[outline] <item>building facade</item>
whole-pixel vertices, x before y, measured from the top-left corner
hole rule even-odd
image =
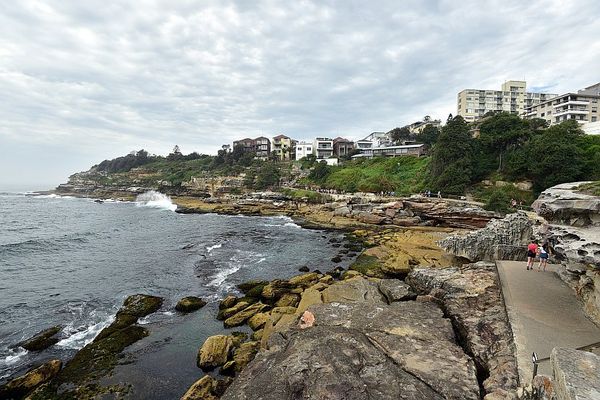
[[[567,120],[574,120],[582,124],[598,122],[599,118],[598,108],[600,96],[600,83],[598,83],[581,90],[576,93],[568,93],[558,96],[546,101],[527,107],[523,114],[525,118],[540,118],[545,120],[551,125],[557,124]]]
[[[233,142],[233,148],[240,147],[242,148],[244,152],[254,152],[255,150],[255,146],[256,144],[254,139],[246,138]]]
[[[259,137],[255,139],[246,138],[233,142],[233,148],[240,147],[244,150],[243,151],[248,153],[253,152],[257,158],[264,159],[268,159],[271,153],[271,147],[270,140],[265,137]]]
[[[461,116],[468,122],[472,122],[482,117],[489,112],[507,112],[519,115],[522,115],[526,108],[534,106],[557,96],[556,94],[526,92],[526,81],[520,81],[510,80],[502,84],[501,90],[465,89],[458,93],[457,98],[457,114]]]
[[[296,143],[295,150],[295,160],[299,160],[311,154],[313,154],[313,142],[300,141]]]
[[[379,157],[392,157],[407,156],[409,155],[418,157],[425,154],[425,144],[411,144],[409,145],[404,145],[381,147],[375,147],[368,149],[366,149],[359,154],[353,156],[352,158],[359,158],[364,157],[368,158]]]
[[[333,139],[327,138],[315,138],[313,145],[313,153],[316,155],[317,159],[327,159],[333,157]]]
[[[273,136],[272,145],[272,150],[275,154],[278,160],[290,160],[292,157],[293,151],[292,153],[293,147],[293,140],[285,135],[279,135],[274,137]]]
[[[354,142],[344,138],[338,137],[333,140],[333,153],[336,157],[347,156],[354,148]]]
[[[392,145],[393,143],[390,136],[387,132],[373,132],[363,139],[363,141],[370,141],[372,142],[374,147],[384,147]]]
[[[441,120],[434,120],[429,116],[425,116],[422,121],[418,121],[406,126],[410,132],[411,133],[417,135],[422,133],[426,126],[431,125],[435,127],[440,128],[441,126]]]

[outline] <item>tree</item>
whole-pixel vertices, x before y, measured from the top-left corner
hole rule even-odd
[[[503,156],[507,151],[525,143],[531,135],[528,123],[516,115],[505,112],[492,114],[490,118],[481,123],[480,128],[480,135],[479,139],[487,152],[491,154],[495,154],[497,159],[497,170],[500,172],[503,168]]]
[[[322,162],[317,163],[310,173],[308,177],[311,180],[317,183],[324,183],[327,177],[331,173],[331,169],[325,161],[320,161]]]
[[[394,143],[401,143],[410,140],[410,139],[412,135],[409,129],[406,127],[399,128],[397,127],[388,132],[388,134]]]
[[[433,150],[429,176],[434,190],[439,190],[445,193],[458,194],[463,194],[466,188],[471,181],[473,166],[473,154],[474,146],[473,139],[469,132],[469,127],[461,116],[457,116],[451,120],[443,127],[438,139],[437,143]]]
[[[423,143],[430,147],[435,144],[439,137],[440,131],[435,125],[427,124],[419,136],[418,140]]]
[[[278,186],[280,177],[280,170],[274,163],[270,162],[264,162],[259,169],[256,175],[254,186],[257,189],[265,189],[271,187]]]

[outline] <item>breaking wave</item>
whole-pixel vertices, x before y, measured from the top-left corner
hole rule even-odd
[[[174,211],[177,209],[177,205],[172,202],[170,197],[157,191],[152,190],[139,195],[138,195],[135,202],[137,207],[147,207],[167,210]]]

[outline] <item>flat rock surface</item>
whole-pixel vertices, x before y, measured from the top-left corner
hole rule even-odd
[[[449,320],[444,318],[440,309],[432,303],[400,302],[387,305],[381,302],[362,301],[342,303],[316,304],[308,307],[315,317],[315,325],[304,330],[296,328],[274,333],[269,340],[269,349],[261,352],[238,376],[222,398],[226,400],[249,399],[290,399],[294,398],[321,399],[479,399],[479,392],[474,363],[455,342],[454,334]]]
[[[551,359],[554,375],[554,386],[560,399],[571,400],[589,400],[600,399],[600,356],[587,352],[563,348],[555,348],[552,352]]]

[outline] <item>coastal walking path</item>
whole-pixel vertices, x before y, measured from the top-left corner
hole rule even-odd
[[[557,265],[548,265],[546,271],[537,271],[537,261],[534,265],[535,270],[526,270],[526,261],[497,261],[498,271],[500,278],[504,297],[517,349],[517,361],[521,383],[531,382],[533,372],[532,353],[535,352],[541,361],[538,367],[538,374],[552,375],[551,365],[547,359],[554,347],[579,348],[600,342],[600,328],[587,318],[573,290],[557,276]]]

